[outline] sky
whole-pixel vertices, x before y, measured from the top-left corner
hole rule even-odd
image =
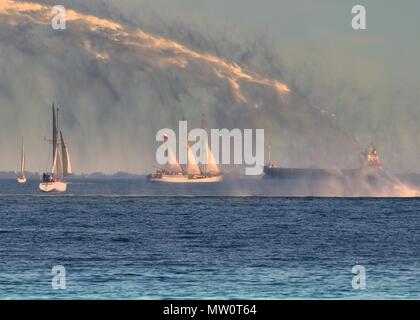
[[[108,173],[119,171],[146,173],[152,169],[156,146],[154,134],[162,127],[175,127],[177,118],[185,113],[196,127],[203,112],[210,126],[218,127],[266,126],[266,137],[273,145],[273,158],[284,165],[311,166],[354,166],[360,149],[372,142],[376,144],[388,169],[393,172],[420,172],[420,80],[420,43],[418,33],[420,26],[420,3],[416,1],[362,1],[300,0],[288,1],[214,0],[210,1],[188,0],[93,0],[88,2],[79,0],[59,1],[32,1],[41,4],[61,4],[78,12],[116,21],[131,31],[138,30],[179,43],[201,54],[210,54],[258,75],[263,79],[271,79],[286,84],[291,90],[291,94],[273,97],[272,88],[240,82],[247,103],[237,97],[231,82],[216,75],[211,65],[186,57],[187,67],[178,67],[166,58],[175,52],[149,51],[115,43],[109,30],[94,32],[83,25],[69,23],[68,30],[58,33],[35,21],[11,12],[0,16],[0,170],[17,170],[20,138],[24,135],[28,151],[28,170],[41,171],[48,165],[48,146],[43,139],[49,134],[49,110],[52,100],[58,101],[62,109],[62,125],[73,155],[75,169],[78,173],[101,171]],[[367,10],[367,30],[356,31],[351,28],[352,7],[357,4],[365,5]],[[254,105],[262,105],[257,111]]]

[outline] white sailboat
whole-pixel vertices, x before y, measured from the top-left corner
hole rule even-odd
[[[24,173],[25,169],[25,148],[23,139],[22,137],[21,155],[21,167],[20,172],[17,178],[17,182],[20,184],[24,184],[28,181],[27,180]]]
[[[72,169],[68,147],[65,142],[61,131],[59,131],[58,118],[58,112],[53,103],[53,134],[52,138],[53,152],[53,159],[51,172],[43,174],[39,187],[42,192],[65,192],[67,189],[67,183],[64,178],[72,174]]]
[[[223,177],[220,172],[220,170],[214,159],[213,155],[207,143],[206,145],[208,161],[206,165],[200,166],[189,145],[187,148],[187,164],[184,169],[183,169],[176,158],[174,151],[169,148],[168,151],[168,155],[169,163],[163,168],[159,168],[156,173],[148,175],[148,180],[152,182],[177,183],[218,183],[222,181]]]

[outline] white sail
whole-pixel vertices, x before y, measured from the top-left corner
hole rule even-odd
[[[194,175],[198,175],[201,174],[201,170],[200,169],[197,161],[195,156],[194,156],[190,147],[188,147],[188,161],[187,170],[188,174]]]
[[[57,167],[58,150],[56,149],[54,154],[53,157],[53,161],[52,166],[51,173],[55,174],[57,169],[56,167]]]
[[[69,152],[68,147],[64,141],[62,132],[60,130],[60,136],[62,147],[63,167],[63,177],[68,176],[73,174],[72,169],[72,167]]]
[[[63,177],[63,168],[62,157],[60,152],[57,148],[57,158],[56,169],[57,169],[56,173],[57,177],[61,180]]]
[[[60,179],[63,178],[63,165],[60,152],[59,153],[59,149],[56,149],[56,152],[54,156],[53,165],[51,172],[58,178]]]
[[[207,162],[205,169],[206,173],[214,175],[216,175],[220,174],[220,170],[215,160],[212,152],[207,142],[206,144]]]
[[[169,162],[168,163],[165,167],[167,170],[173,172],[178,173],[182,172],[182,169],[177,159],[174,151],[169,147],[168,148],[168,158]]]

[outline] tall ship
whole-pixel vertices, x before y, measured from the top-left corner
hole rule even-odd
[[[50,141],[52,145],[52,166],[50,172],[43,173],[39,187],[42,192],[65,192],[67,189],[67,183],[65,180],[66,177],[72,175],[72,168],[69,151],[68,147],[64,140],[63,135],[59,127],[59,109],[54,107],[53,103],[52,110],[53,119],[52,138]]]
[[[22,137],[21,152],[21,164],[20,171],[17,177],[17,182],[20,184],[25,184],[27,181],[27,179],[25,175],[25,164],[26,160],[25,155],[25,147],[24,142]]]
[[[361,153],[360,162],[360,167],[353,169],[337,169],[315,168],[285,168],[271,162],[270,155],[268,164],[264,168],[265,178],[287,179],[292,180],[303,179],[312,180],[327,179],[337,177],[346,177],[355,178],[362,174],[377,174],[382,168],[382,162],[375,147],[372,143],[369,148]]]
[[[218,183],[222,181],[223,177],[207,142],[206,141],[205,149],[206,147],[207,162],[204,166],[199,164],[191,149],[190,145],[186,145],[187,157],[187,165],[181,165],[175,155],[175,151],[168,147],[168,164],[163,167],[157,168],[156,172],[149,175],[147,179],[151,182],[166,183],[180,183],[184,184],[191,183]],[[166,142],[168,138],[166,134],[164,138]]]

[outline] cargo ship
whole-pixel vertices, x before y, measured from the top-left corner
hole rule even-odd
[[[361,164],[359,168],[351,169],[337,169],[315,168],[284,168],[277,164],[269,162],[264,168],[265,177],[270,178],[294,180],[302,179],[309,180],[321,180],[325,179],[346,177],[347,178],[356,178],[362,176],[370,175],[374,176],[381,172],[382,166],[382,162],[374,145],[371,145],[367,150],[361,153]]]

